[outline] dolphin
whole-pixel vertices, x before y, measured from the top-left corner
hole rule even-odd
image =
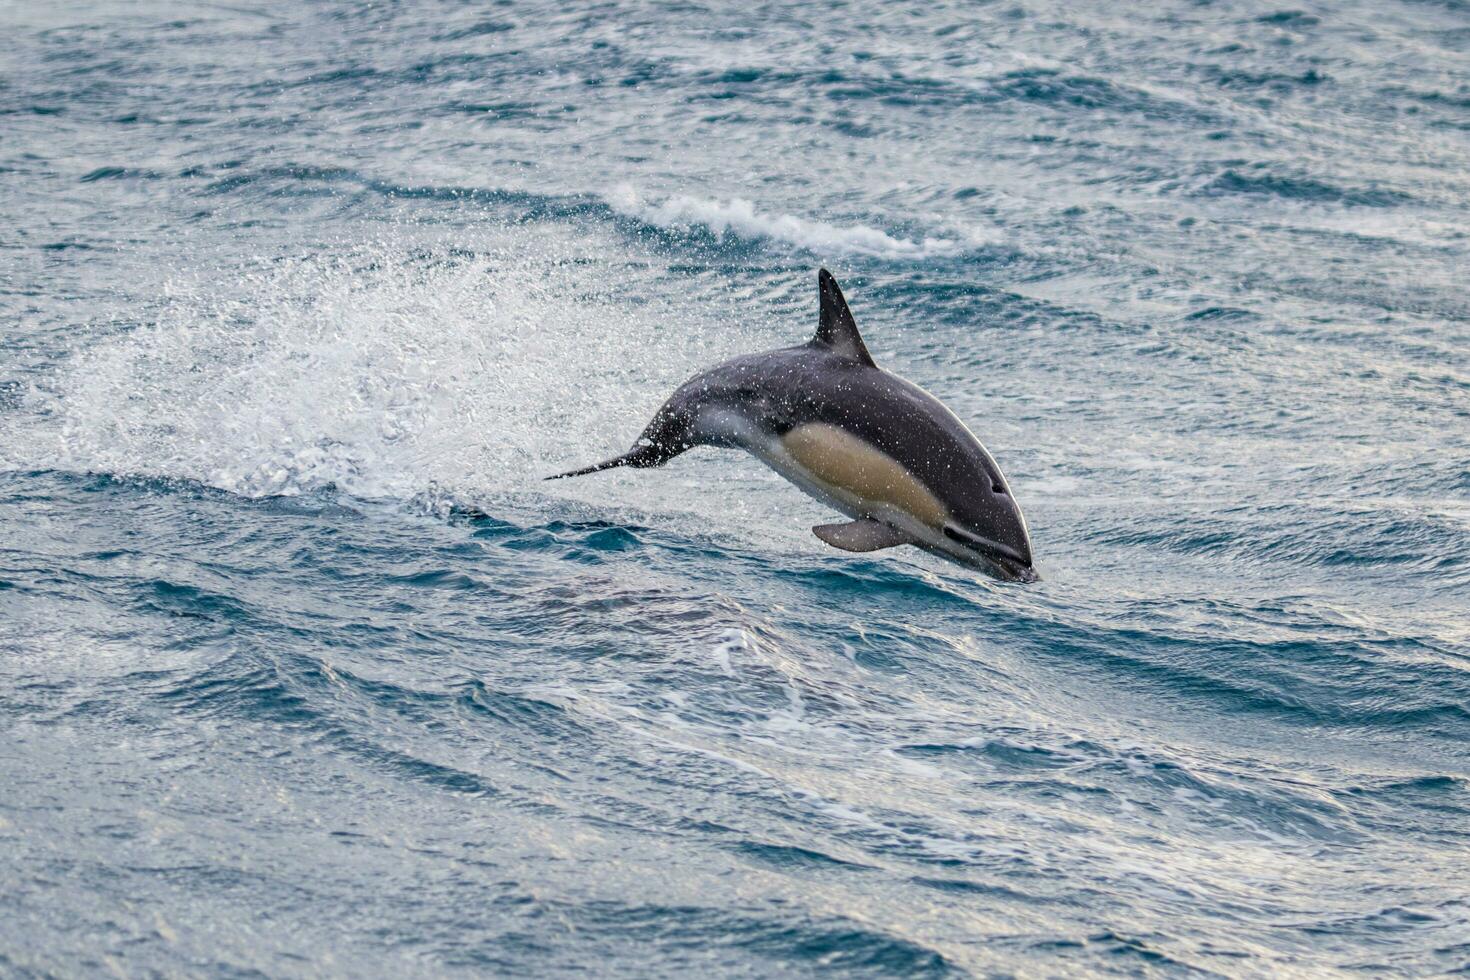
[[[1036,581],[1027,523],[995,459],[963,423],[933,395],[874,364],[836,279],[824,268],[818,274],[820,317],[815,336],[806,344],[734,358],[697,375],[674,391],[628,452],[596,464],[545,478],[562,479],[620,467],[655,468],[697,445],[744,449],[814,498],[850,517],[851,521],[813,526],[814,535],[829,545],[852,552],[867,552],[909,544],[1008,581]]]

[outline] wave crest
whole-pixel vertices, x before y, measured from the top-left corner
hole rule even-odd
[[[873,226],[860,224],[844,226],[816,221],[785,213],[775,214],[760,211],[752,201],[737,196],[725,201],[674,194],[656,203],[644,199],[635,189],[624,184],[603,198],[615,211],[662,228],[685,231],[702,227],[721,240],[728,235],[749,239],[773,240],[817,253],[850,254],[887,258],[923,258],[953,255],[986,240],[986,236],[974,233],[967,235],[968,241],[943,237],[926,237],[917,241],[893,236]]]

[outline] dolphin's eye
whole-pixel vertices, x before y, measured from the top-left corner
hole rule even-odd
[[[992,487],[993,491],[998,494],[1005,495],[1007,490],[1005,488],[1001,483],[995,482]]]

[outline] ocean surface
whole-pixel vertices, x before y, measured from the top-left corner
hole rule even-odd
[[[251,976],[1419,976],[1470,971],[1470,5],[1446,2],[875,3],[19,2],[0,3],[0,975]],[[907,548],[859,556],[828,549],[808,529],[833,517],[747,455],[703,449],[663,467],[546,484],[540,477],[623,451],[677,383],[723,357],[802,342],[815,330],[817,267],[836,273],[876,359],[949,403],[996,455],[1030,521],[1041,582],[1005,585]]]

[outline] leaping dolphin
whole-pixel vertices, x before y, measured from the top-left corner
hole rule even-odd
[[[1036,581],[1026,521],[996,461],[965,425],[937,399],[914,384],[878,367],[870,356],[835,278],[823,268],[818,275],[820,311],[816,336],[807,344],[735,358],[692,377],[665,402],[629,452],[593,465],[546,478],[559,479],[620,467],[653,468],[698,445],[736,448],[750,452],[803,491],[852,518],[851,522],[818,525],[812,531],[829,546],[862,553],[909,543],[1004,580]]]

